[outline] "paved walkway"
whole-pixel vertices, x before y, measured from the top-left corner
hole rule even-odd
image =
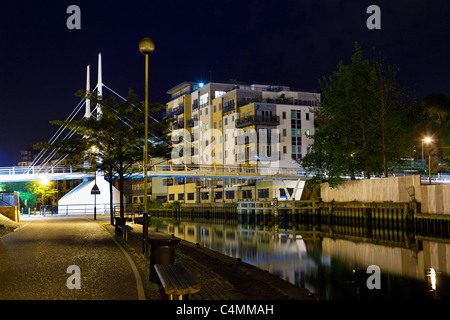
[[[129,223],[133,228],[125,246],[127,251],[115,241],[113,236],[114,227],[109,224],[109,216],[97,216],[97,223],[83,216],[55,217],[35,217],[23,228],[0,239],[0,299],[27,300],[35,299],[80,300],[136,300],[142,298],[153,300],[167,299],[166,295],[158,288],[148,283],[149,257],[142,254],[142,225]],[[265,271],[209,249],[197,246],[182,240],[175,248],[175,263],[182,263],[195,277],[202,287],[201,291],[192,296],[192,300],[311,300],[308,290],[300,288]],[[67,268],[73,264],[81,268],[81,290],[68,290],[67,281],[71,274],[67,273]],[[150,238],[156,235],[155,229],[149,228]]]
[[[116,242],[111,235],[100,225],[83,217],[48,217],[28,223],[22,229],[4,236],[0,241],[0,300],[135,300],[143,298],[141,289],[142,283],[136,274],[134,265],[127,254]],[[76,273],[67,273],[69,266],[78,266],[80,270],[80,289],[69,289],[67,285],[68,279]],[[76,284],[75,280],[68,283]]]

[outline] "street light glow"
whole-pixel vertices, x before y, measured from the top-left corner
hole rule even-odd
[[[429,143],[433,140],[429,137],[426,137],[422,140],[426,143]]]

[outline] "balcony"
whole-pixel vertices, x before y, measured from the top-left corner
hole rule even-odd
[[[172,109],[173,115],[179,115],[184,113],[184,105],[179,105],[179,106]]]
[[[172,123],[172,128],[173,130],[182,129],[184,128],[184,120],[182,119],[177,121],[176,121]]]
[[[280,117],[278,116],[265,117],[252,115],[252,116],[243,117],[236,120],[236,127],[239,128],[246,127],[244,126],[259,125],[276,126],[280,125]]]
[[[199,118],[195,117],[191,119],[188,119],[186,122],[186,126],[190,128],[194,127],[195,126],[195,122],[199,120],[197,119]]]
[[[168,109],[163,115],[163,120],[166,120],[172,117],[173,115],[173,113],[171,109]]]

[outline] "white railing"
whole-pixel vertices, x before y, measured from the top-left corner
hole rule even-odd
[[[305,178],[306,174],[303,170],[296,168],[280,168],[275,166],[273,167],[263,167],[259,166],[251,167],[235,165],[165,165],[153,165],[149,170],[149,172],[195,172],[201,172],[218,173],[216,174],[224,173],[245,174],[262,175],[260,176],[269,175],[301,176]]]
[[[4,167],[0,168],[0,175],[9,175],[32,174],[45,174],[66,173],[73,173],[74,171],[72,166],[44,166],[22,167],[16,166],[14,167]]]

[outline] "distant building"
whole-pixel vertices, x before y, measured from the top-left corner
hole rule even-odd
[[[19,166],[25,167],[31,165],[38,155],[39,153],[39,151],[35,150],[31,147],[31,148],[25,150],[21,150],[20,153],[20,162],[18,163],[18,167]]]

